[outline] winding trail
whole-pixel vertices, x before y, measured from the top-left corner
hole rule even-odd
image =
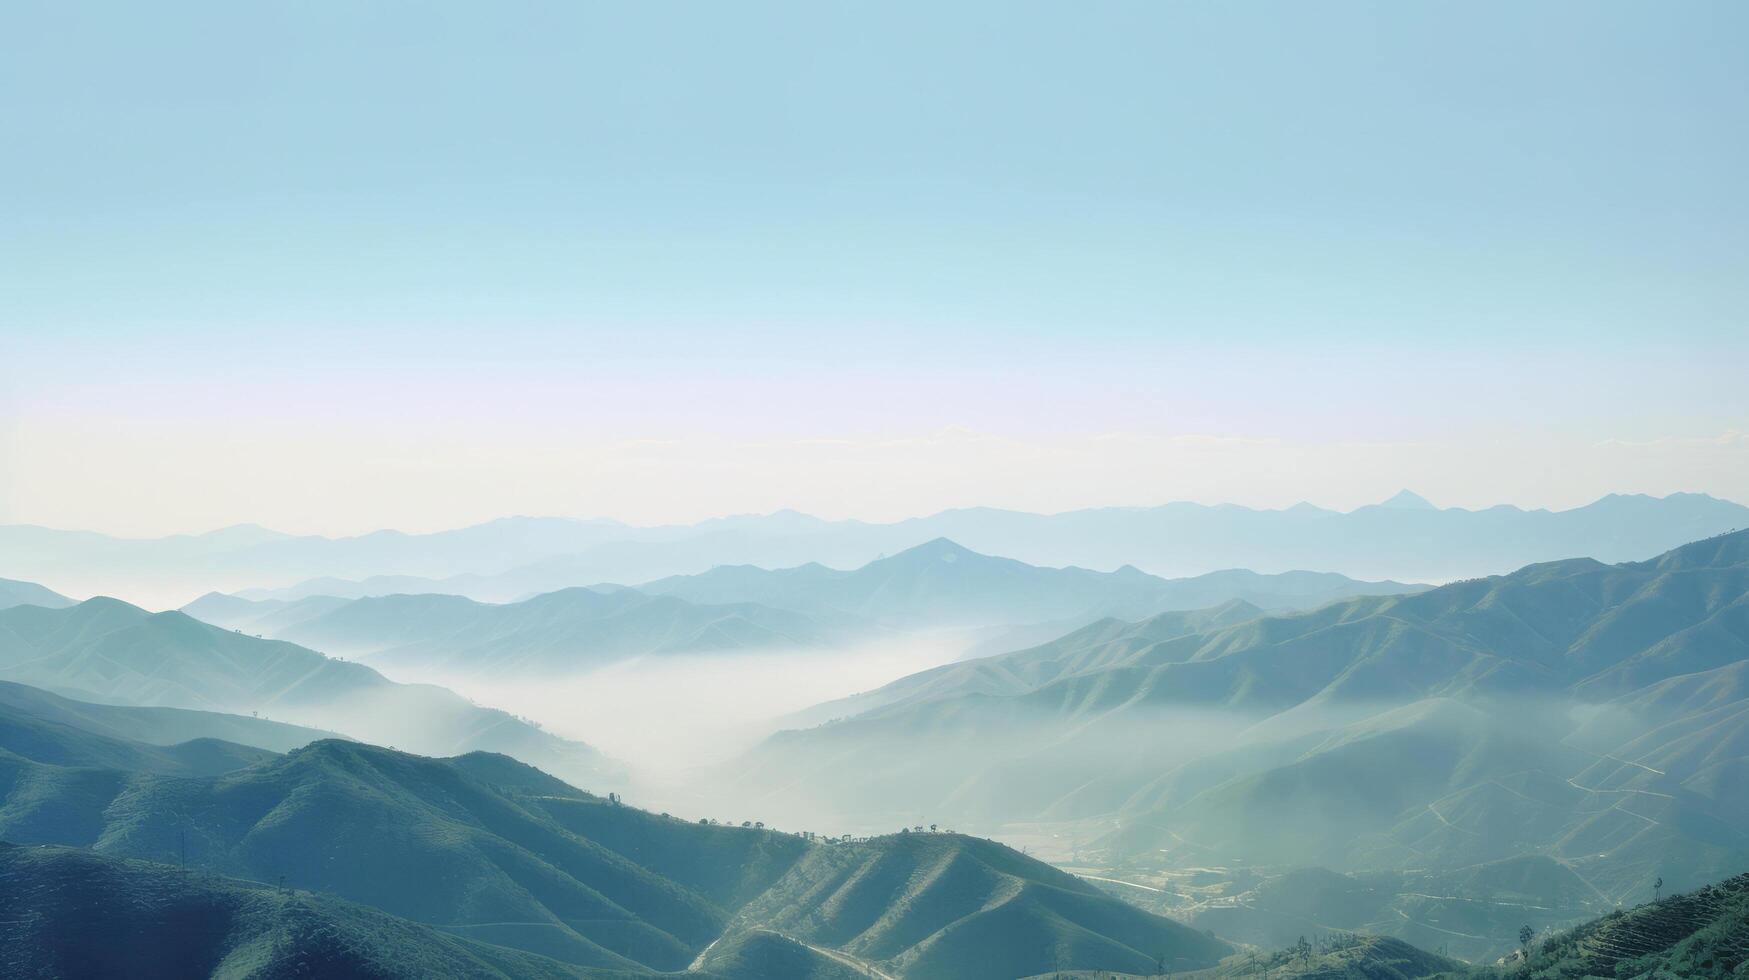
[[[1103,876],[1075,873],[1076,877],[1088,880],[1104,882],[1144,890],[1149,892],[1165,894],[1164,889],[1160,888]]]

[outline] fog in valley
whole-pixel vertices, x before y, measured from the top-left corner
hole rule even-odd
[[[393,679],[443,685],[472,699],[539,722],[545,730],[592,744],[630,767],[629,798],[640,805],[695,816],[720,816],[718,800],[699,790],[712,768],[723,766],[780,728],[802,720],[793,716],[822,703],[869,690],[956,658],[965,643],[959,636],[901,638],[847,649],[769,652],[745,651],[636,657],[583,673],[498,681],[472,674],[457,676],[408,669],[384,671]],[[746,800],[720,801],[736,812]],[[776,825],[796,827],[793,819]]]
[[[702,3],[22,3],[0,13],[0,976],[100,980],[1749,980],[1749,18],[1749,3],[1466,2]]]

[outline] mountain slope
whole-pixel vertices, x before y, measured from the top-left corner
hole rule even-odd
[[[353,737],[441,754],[480,750],[501,751],[532,760],[581,781],[618,778],[615,767],[588,746],[552,736],[501,711],[480,707],[439,686],[394,684],[364,665],[335,660],[291,643],[258,639],[204,624],[178,612],[152,614],[114,599],[98,598],[59,611],[26,606],[0,611],[0,678],[104,700],[234,713],[263,712],[307,725],[341,731]]]
[[[0,609],[5,609],[20,605],[34,605],[49,608],[62,608],[75,604],[74,600],[34,583],[0,578]]]
[[[840,948],[911,978],[1003,978],[1024,975],[1058,955],[1070,962],[1098,961],[1113,970],[1140,971],[1162,954],[1179,969],[1215,962],[1230,949],[1227,944],[1109,898],[1075,877],[1037,863],[990,841],[919,832],[811,851],[740,915],[801,939]]]
[[[779,650],[820,648],[861,634],[841,616],[822,623],[805,616],[748,603],[708,605],[621,589],[607,590],[575,588],[541,595],[518,603],[491,606],[452,595],[399,595],[356,600],[300,621],[276,633],[281,638],[338,653],[366,656],[382,666],[418,666],[462,673],[566,673],[636,656],[728,650]]]
[[[942,667],[846,703],[862,713],[816,728],[778,734],[754,751],[724,781],[764,802],[820,813],[916,813],[987,826],[1027,819],[1100,820],[1123,829],[1105,841],[1115,855],[1210,863],[1243,860],[1330,864],[1335,867],[1466,866],[1539,851],[1570,861],[1599,889],[1619,898],[1661,873],[1674,884],[1698,883],[1730,872],[1748,849],[1749,803],[1736,787],[1749,768],[1749,710],[1735,665],[1749,579],[1749,531],[1682,546],[1653,560],[1612,566],[1584,559],[1529,566],[1509,575],[1459,582],[1411,596],[1356,598],[1293,616],[1166,617],[1135,624],[1099,623],[1040,648]],[[1709,706],[1660,724],[1624,725],[1607,740],[1596,723],[1575,728],[1568,710],[1627,689],[1662,703]]]
[[[1538,978],[1572,978],[1598,976],[1710,978],[1741,976],[1749,959],[1749,875],[1742,875],[1700,889],[1616,912],[1540,943],[1516,975]]]
[[[576,967],[633,971],[683,971],[719,940],[749,930],[772,930],[855,961],[880,959],[906,978],[945,975],[929,964],[990,958],[1002,939],[985,931],[980,911],[1012,906],[1004,915],[1073,933],[1076,962],[1091,967],[1122,963],[1123,949],[1145,937],[1197,962],[1214,962],[1229,947],[1100,894],[1077,880],[993,843],[947,835],[900,835],[852,843],[825,843],[760,829],[709,826],[653,815],[584,793],[507,757],[478,754],[441,761],[355,743],[324,741],[218,777],[196,778],[67,766],[0,752],[0,840],[85,846],[105,855],[187,862],[191,868],[328,893],[470,938],[546,955]],[[848,859],[880,868],[894,890],[820,904],[823,887],[844,888],[835,871]],[[831,937],[812,927],[827,906],[861,925],[864,944]],[[1048,965],[1032,955],[1004,952],[1010,963]],[[965,868],[970,875],[943,877],[937,867]]]
[[[0,972],[8,976],[178,978],[196,976],[414,978],[565,978],[590,975],[540,957],[451,937],[436,930],[337,899],[255,883],[184,873],[170,866],[113,858],[66,848],[26,848],[0,843]]]
[[[277,752],[288,751],[319,739],[336,737],[333,732],[243,716],[174,708],[124,706],[77,701],[21,684],[0,682],[0,710],[21,713],[104,736],[156,745],[170,745],[195,739],[218,739]]]

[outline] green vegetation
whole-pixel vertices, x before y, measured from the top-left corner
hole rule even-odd
[[[801,961],[813,975],[832,976],[848,962],[907,977],[1009,977],[1066,958],[1076,965],[1133,965],[1146,950],[1165,950],[1186,964],[1212,964],[1231,947],[1104,895],[1080,880],[991,842],[947,834],[908,834],[850,842],[827,842],[765,829],[682,821],[588,794],[505,756],[478,753],[435,760],[359,743],[323,739],[279,757],[264,753],[215,775],[189,775],[150,746],[110,738],[0,706],[0,838],[19,844],[79,845],[107,857],[139,858],[187,868],[187,875],[247,878],[364,904],[458,937],[545,956],[581,970],[683,971],[708,952],[722,954],[708,969],[723,975],[755,977],[760,963]],[[783,936],[729,942],[755,929]],[[1019,946],[1005,939],[1017,928],[1030,938]]]
[[[198,977],[512,978],[608,977],[528,954],[464,940],[359,905],[311,893],[181,871],[173,867],[55,847],[21,847],[0,843],[0,974],[15,977],[122,977],[170,980]]]
[[[1713,885],[1613,913],[1531,946],[1530,956],[1489,973],[1538,980],[1575,980],[1587,977],[1605,977],[1697,980],[1740,976],[1749,971],[1749,875],[1742,875]]]

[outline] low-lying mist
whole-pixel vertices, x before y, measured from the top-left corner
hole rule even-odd
[[[958,658],[964,638],[943,635],[905,638],[845,649],[765,652],[734,651],[637,657],[576,675],[494,680],[411,670],[384,671],[396,681],[440,683],[480,703],[531,719],[553,734],[585,741],[630,766],[643,806],[690,812],[706,804],[692,789],[697,771],[734,758],[774,731],[799,723],[785,717],[824,702],[866,691],[899,678]]]

